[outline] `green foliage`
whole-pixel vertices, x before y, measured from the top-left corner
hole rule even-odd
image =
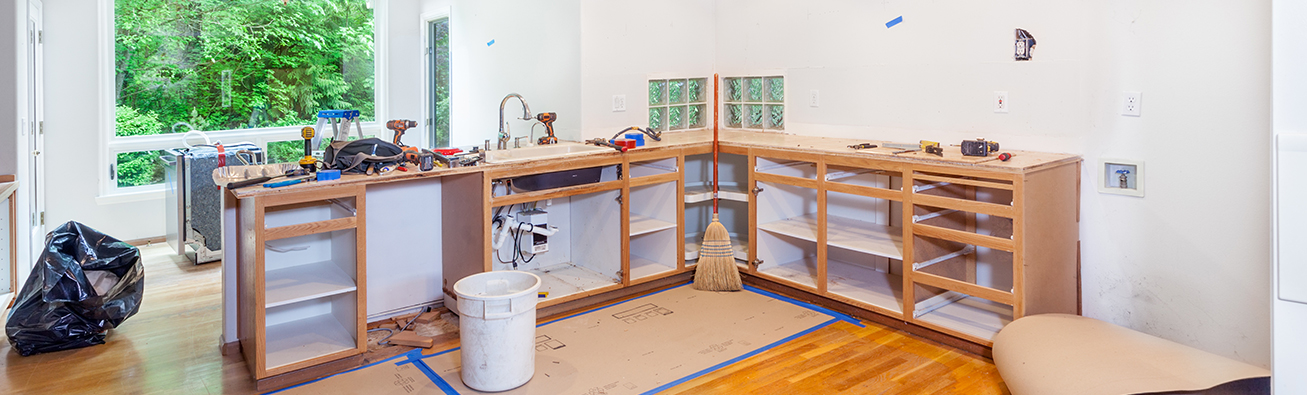
[[[297,0],[287,3],[269,0],[116,0],[115,71],[119,104],[157,116],[159,133],[171,133],[171,125],[183,121],[200,130],[220,130],[313,124],[317,111],[325,109],[358,109],[364,121],[374,120],[373,14],[364,0]],[[127,136],[126,127],[120,123],[117,136]]]
[[[432,141],[434,147],[447,147],[450,143],[450,84],[449,41],[448,18],[432,24],[430,34],[434,49],[433,54],[434,75],[433,82],[434,86],[432,102],[436,104],[433,112],[435,135]]]
[[[140,152],[119,153],[116,157],[116,178],[118,187],[125,187],[155,184],[163,182],[163,168],[158,158],[163,151],[146,151]],[[117,126],[117,132],[119,136],[134,136],[158,134],[163,130],[163,126],[156,115],[150,112],[141,112],[127,106],[116,106],[115,111],[115,122]]]
[[[284,163],[297,162],[304,156],[304,140],[298,139],[296,140],[269,142],[266,158],[267,163]]]

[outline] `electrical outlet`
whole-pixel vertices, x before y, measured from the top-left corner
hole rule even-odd
[[[820,103],[820,95],[818,90],[810,90],[810,107],[819,107]]]
[[[1122,111],[1122,115],[1129,116],[1134,116],[1136,117],[1141,116],[1141,92],[1137,91],[1127,91],[1123,93]]]
[[[626,111],[626,99],[625,95],[612,95],[612,112],[619,112]]]
[[[1009,113],[1009,108],[1008,91],[994,91],[994,113]]]

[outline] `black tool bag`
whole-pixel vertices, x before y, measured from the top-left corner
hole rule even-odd
[[[139,249],[71,220],[47,235],[45,248],[27,280],[18,294],[5,326],[9,342],[20,355],[27,356],[34,354],[104,344],[107,331],[120,325],[139,310],[144,288],[144,270]]]
[[[367,138],[353,141],[332,142],[325,153],[325,160],[332,169],[338,169],[345,173],[365,173],[370,168],[380,169],[385,166],[395,166],[401,163],[404,159],[402,148],[392,143],[376,138]]]

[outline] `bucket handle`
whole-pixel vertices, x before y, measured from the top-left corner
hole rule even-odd
[[[508,312],[501,312],[491,313],[491,302],[487,301],[483,302],[483,315],[484,319],[491,320],[508,318],[521,313],[525,311],[530,303],[517,303],[517,300],[521,300],[525,299],[528,302],[533,302],[533,300],[522,298],[508,300]],[[501,304],[494,307],[503,307]]]

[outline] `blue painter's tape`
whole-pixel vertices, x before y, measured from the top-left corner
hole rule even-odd
[[[490,40],[487,44],[487,46],[491,46],[491,45],[495,44],[495,40],[491,39],[493,40]]]
[[[834,318],[806,330],[790,336],[740,356],[705,369],[664,385],[642,393],[642,395],[653,394],[666,390],[680,384],[733,364],[771,349],[830,325],[841,320],[838,318]]]
[[[886,28],[891,28],[900,23],[903,21],[903,18],[904,17],[900,16],[886,23]]]
[[[414,366],[418,367],[425,375],[443,391],[448,395],[461,395],[452,386],[437,374],[427,365],[422,360],[416,360]]]
[[[416,356],[421,356],[420,349],[413,349],[408,352],[401,354],[379,361],[352,369],[325,377],[313,380],[267,393],[265,395],[278,393],[283,391],[319,381],[342,374],[344,374],[394,360],[403,357],[407,358],[406,361],[395,363],[399,365],[410,362]]]
[[[820,312],[831,316],[838,320],[848,322],[859,327],[866,327],[860,321],[850,316],[827,308],[804,302],[747,285],[743,289],[753,292],[776,299]]]

